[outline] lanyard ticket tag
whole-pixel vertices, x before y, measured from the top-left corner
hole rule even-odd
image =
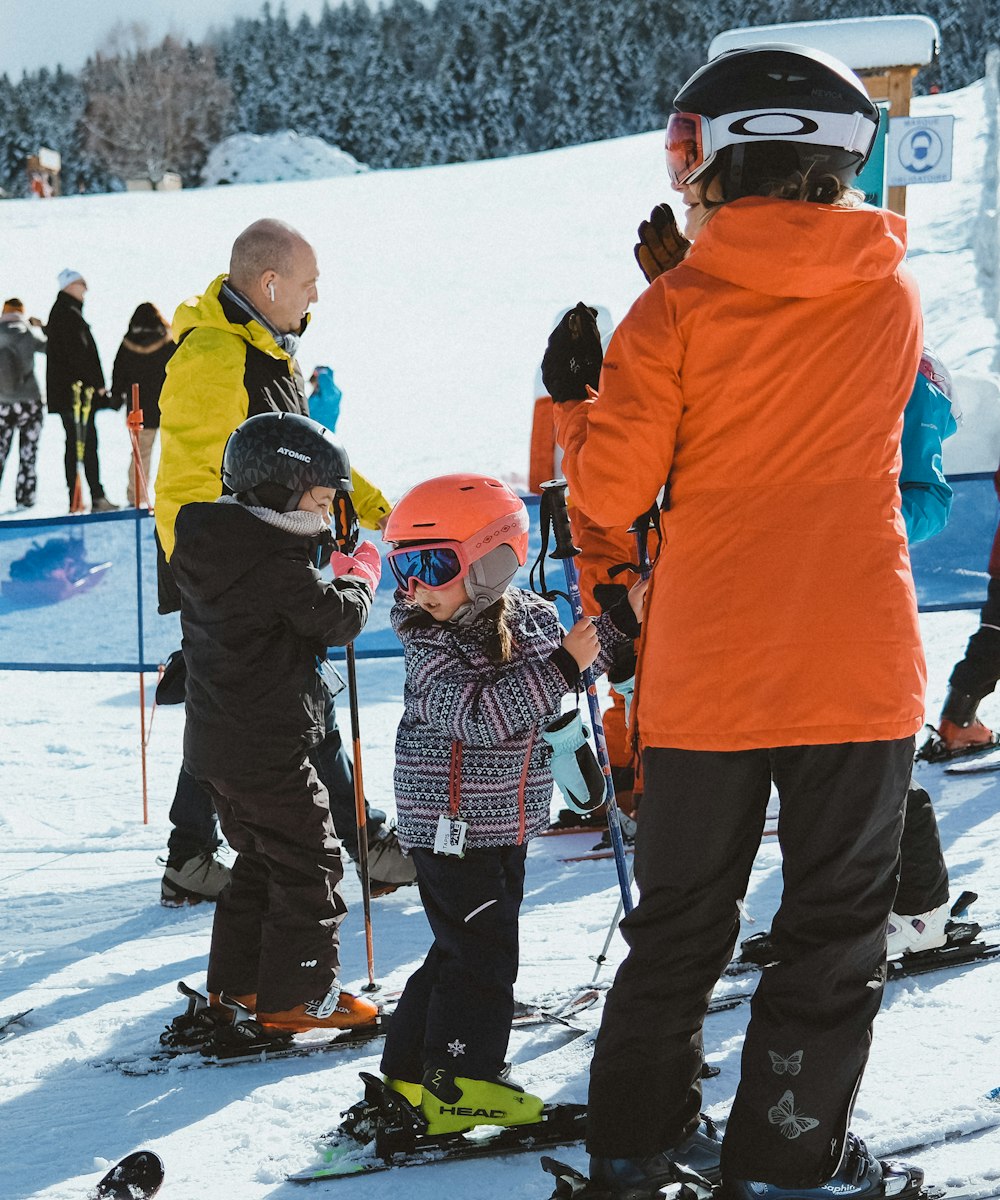
[[[465,845],[468,829],[468,823],[442,814],[438,821],[434,845],[434,852],[438,854],[464,857]]]

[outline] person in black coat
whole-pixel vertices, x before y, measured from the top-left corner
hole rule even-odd
[[[138,384],[143,427],[137,432],[144,491],[148,490],[151,456],[160,423],[159,397],[165,378],[167,364],[177,347],[166,319],[152,302],[144,302],[137,307],[130,319],[129,326],[118,350],[113,367],[111,392],[116,408],[124,405],[127,414],[131,409],[133,385]],[[129,506],[135,505],[135,480],[134,463],[130,461],[128,472],[127,496]]]
[[[107,499],[100,481],[97,434],[94,419],[96,408],[108,406],[104,375],[97,346],[89,325],[83,317],[83,300],[88,286],[79,272],[65,268],[58,276],[60,290],[51,310],[45,330],[48,341],[46,396],[48,410],[61,418],[66,434],[65,471],[72,510],[77,470],[77,433],[74,409],[74,384],[81,384],[81,399],[85,402],[87,391],[93,388],[85,432],[83,463],[94,512],[110,511],[119,507]]]
[[[348,645],[365,626],[382,568],[374,545],[364,542],[352,556],[333,549],[329,563],[336,578],[327,582],[314,566],[321,542],[331,545],[331,505],[352,489],[350,462],[342,446],[319,424],[296,414],[276,412],[249,417],[228,439],[222,465],[223,480],[234,494],[179,507],[171,565],[182,598],[181,617],[187,677],[184,759],[186,769],[213,798],[226,839],[237,852],[230,883],[218,894],[207,976],[211,1003],[223,1013],[223,992],[253,1011],[264,1028],[288,1032],[374,1023],[377,1007],[340,990],[338,928],[347,910],[340,891],[342,860],[326,792],[308,756],[325,738],[326,685],[318,667],[330,645]]]

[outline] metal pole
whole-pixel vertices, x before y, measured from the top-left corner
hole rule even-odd
[[[613,849],[624,911],[628,915],[634,908],[631,886],[609,758],[593,671],[588,668],[581,672],[594,733],[597,758],[605,778],[605,803],[609,832]],[[566,498],[567,483],[563,478],[541,484],[542,500],[549,503],[556,546],[550,557],[562,560],[574,621],[582,620],[584,616],[574,558],[581,552],[574,544],[569,519]]]
[[[355,648],[352,642],[347,645],[346,654],[353,747],[353,774],[359,857],[359,871],[361,880],[366,947],[369,982],[362,990],[372,992],[379,990],[380,986],[375,980],[374,967],[373,936],[371,914],[371,889],[369,868],[366,811],[363,779]]]

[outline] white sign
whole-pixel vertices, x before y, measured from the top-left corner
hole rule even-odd
[[[895,117],[890,119],[887,153],[887,183],[889,187],[950,181],[952,177],[952,160],[954,115],[928,117]]]

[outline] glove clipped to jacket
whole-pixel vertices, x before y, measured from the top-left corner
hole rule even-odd
[[[660,275],[676,266],[682,261],[691,245],[690,241],[680,232],[672,209],[667,204],[659,204],[652,211],[648,220],[642,221],[638,228],[639,240],[634,248],[635,258],[646,279],[650,283]]]
[[[354,579],[367,584],[375,592],[381,577],[381,559],[377,548],[370,542],[361,542],[352,555],[334,551],[330,557],[330,567],[335,578]]]
[[[580,302],[564,315],[549,337],[541,368],[543,383],[555,403],[588,399],[588,387],[597,391],[603,359],[603,349],[597,323],[597,310]]]
[[[606,780],[589,740],[589,730],[583,724],[579,710],[561,714],[542,731],[542,737],[552,748],[551,770],[555,781],[563,795],[567,806],[575,812],[582,814],[592,813],[602,805],[606,798]]]

